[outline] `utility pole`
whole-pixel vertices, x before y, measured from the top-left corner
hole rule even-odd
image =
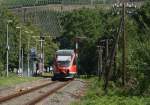
[[[12,20],[8,20],[7,23],[7,40],[6,44],[7,42],[6,47],[7,52],[7,56],[6,60],[7,58],[6,63],[6,74],[8,78],[9,68],[9,48],[10,50],[9,43],[9,38],[8,40],[9,36],[9,24],[12,23]]]
[[[126,84],[127,72],[127,60],[128,62],[127,58],[128,60],[127,55],[127,37],[125,31],[125,21],[126,13],[130,13],[130,14],[134,12],[133,9],[134,8],[136,8],[136,5],[133,4],[133,2],[127,3],[126,5],[125,0],[123,0],[122,3],[118,4],[120,5],[116,4],[115,3],[114,7],[121,8],[121,11],[122,15],[121,13],[122,17],[121,15],[122,21],[122,23],[120,27],[119,28],[121,29],[122,35],[122,85],[124,86]],[[127,9],[129,10],[126,10]]]
[[[127,64],[127,41],[125,31],[125,15],[126,9],[125,11],[126,7],[125,9],[125,3],[123,2],[122,12],[123,20],[123,27],[122,31],[123,37],[123,44],[122,49],[123,47],[122,60],[122,70],[123,72],[122,79],[123,87],[126,83],[126,73],[127,69],[126,71],[127,67],[126,68]]]
[[[98,77],[100,81],[102,75],[103,69],[103,60],[102,56],[103,52],[102,46],[97,46],[98,52]]]
[[[105,80],[104,89],[106,94],[107,92],[108,85],[109,79],[110,71],[112,68],[113,61],[114,59],[117,46],[118,43],[120,38],[120,34],[122,27],[122,22],[123,24],[122,19],[122,18],[121,16],[119,27],[116,38],[115,39],[112,47],[111,52],[108,57],[106,61],[105,70],[106,71],[105,74]]]
[[[127,76],[127,69],[128,59],[127,54],[128,56],[127,51],[128,53],[127,46],[128,46],[127,43],[127,37],[125,29],[126,30],[125,24],[126,22],[125,18],[126,20],[126,13],[130,14],[134,12],[134,10],[136,7],[137,6],[132,3],[127,3],[127,5],[125,4],[125,0],[123,1],[122,12],[123,21],[122,32],[122,36],[123,40],[122,47],[123,48],[122,51],[123,51],[122,56],[122,85],[124,86],[126,84]],[[128,9],[127,11],[125,10]]]

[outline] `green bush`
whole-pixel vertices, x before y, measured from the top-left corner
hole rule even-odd
[[[0,60],[0,76],[3,76],[4,74],[4,66],[2,62]]]
[[[135,96],[125,95],[122,90],[122,89],[115,86],[110,86],[108,94],[104,94],[103,88],[103,84],[102,81],[97,81],[97,78],[93,78],[90,80],[89,89],[87,91],[86,95],[84,97],[83,96],[79,102],[75,102],[71,105],[150,105],[150,98],[148,95],[147,97],[141,96]]]

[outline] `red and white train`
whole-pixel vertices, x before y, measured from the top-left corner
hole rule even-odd
[[[54,75],[53,79],[68,78],[74,78],[74,77],[77,73],[76,57],[76,52],[75,54],[74,50],[58,50],[57,52],[56,50],[56,55],[55,55],[53,68],[54,70]]]

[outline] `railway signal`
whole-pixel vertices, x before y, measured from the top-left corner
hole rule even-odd
[[[44,45],[43,45],[45,41],[45,38],[54,38],[55,39],[57,37],[53,36],[48,35],[48,36],[40,34],[42,35],[40,36],[31,36],[34,38],[40,38],[40,40],[38,40],[40,43],[40,55],[39,59],[40,57],[39,62],[39,70],[40,72],[39,73],[44,71]],[[37,72],[36,73],[37,75]]]

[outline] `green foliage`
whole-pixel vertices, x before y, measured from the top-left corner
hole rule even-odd
[[[15,31],[14,32],[16,26],[18,23],[17,19],[9,12],[4,8],[1,6],[0,9],[0,42],[1,40],[0,47],[1,45],[0,50],[0,54],[1,52],[0,59],[2,64],[5,64],[6,58],[6,33],[7,35],[6,31],[6,27],[7,23],[8,20],[12,20],[13,22],[14,23],[10,23],[9,26],[9,37],[10,53],[10,61],[13,61],[16,57],[17,59],[16,51],[17,53],[17,47],[16,45],[18,44],[15,44],[18,42],[18,36]],[[14,40],[16,40],[16,43],[13,41]],[[15,61],[13,62],[11,63],[13,63],[17,62]]]
[[[75,102],[71,105],[149,105],[150,103],[150,99],[149,97],[137,96],[127,96],[123,94],[125,93],[122,93],[122,90],[115,86],[113,83],[110,85],[109,92],[106,96],[102,88],[102,84],[104,84],[100,81],[97,81],[97,78],[92,78],[91,80],[90,78],[89,89],[88,88],[87,92],[84,97],[83,96],[79,102]]]
[[[19,56],[18,58],[19,52],[20,34],[20,29],[16,29],[17,26],[20,26],[21,28],[21,42],[23,50],[24,62],[25,63],[27,62],[27,58],[26,60],[29,50],[32,48],[36,48],[36,44],[37,46],[38,54],[41,52],[39,43],[41,30],[37,27],[33,26],[31,23],[23,24],[14,16],[13,15],[12,13],[2,6],[0,8],[0,42],[0,61],[1,71],[4,71],[4,65],[6,65],[6,41],[7,27],[6,29],[7,21],[9,20],[13,20],[11,21],[13,22],[8,24],[9,28],[8,35],[9,33],[9,44],[10,48],[9,53],[9,67],[12,71],[14,67],[15,68],[18,68],[18,62]],[[52,58],[55,52],[58,47],[56,43],[53,43],[52,39],[51,38],[49,39],[46,38],[45,45],[45,52],[44,52],[46,56],[45,59],[46,65],[48,65],[51,60],[52,62]],[[33,38],[33,36],[37,36],[39,38]],[[29,43],[29,49],[28,46],[28,41]]]
[[[150,72],[150,38],[149,34],[150,30],[150,22],[149,24],[150,18],[150,2],[147,2],[146,4],[142,6],[138,11],[137,9],[137,14],[136,14],[132,16],[132,21],[131,19],[127,19],[131,21],[126,21],[128,22],[127,29],[127,33],[129,37],[128,39],[129,41],[129,51],[128,49],[129,55],[129,65],[130,65],[129,69],[132,75],[131,75],[132,77],[130,78],[134,78],[134,77],[138,79],[139,85],[137,86],[137,90],[140,90],[135,92],[137,92],[137,94],[145,94],[146,91],[148,95],[150,92],[149,90],[150,86],[150,80],[149,76]]]
[[[104,24],[105,16],[103,11],[101,10],[93,9],[95,10],[87,9],[80,9],[82,10],[71,12],[73,13],[68,13],[63,19],[63,23],[64,29],[63,36],[62,36],[64,40],[62,40],[61,45],[62,48],[75,48],[75,37],[87,37],[87,39],[81,39],[80,43],[79,44],[79,61],[81,65],[81,69],[83,70],[83,68],[88,71],[90,71],[86,73],[91,73],[92,71],[90,70],[96,69],[91,66],[95,64],[95,59],[96,48],[95,43],[96,43],[98,38],[104,34],[104,26],[106,26],[101,24]],[[86,60],[89,59],[91,60]]]
[[[1,76],[5,75],[3,74],[4,70],[3,72],[4,68],[4,66],[0,61],[0,76]]]
[[[120,16],[113,15],[110,11],[107,12],[103,10],[95,9],[84,9],[83,7],[83,9],[75,11],[72,12],[67,14],[63,19],[64,32],[63,33],[62,48],[75,48],[75,42],[74,40],[76,36],[84,36],[88,38],[87,40],[81,40],[79,43],[79,59],[80,67],[79,72],[85,72],[88,74],[90,74],[97,71],[96,70],[97,60],[96,43],[101,36],[110,37],[114,37],[119,26]],[[126,93],[132,95],[148,95],[150,91],[150,58],[150,25],[149,20],[150,22],[150,2],[148,2],[140,8],[135,10],[135,14],[131,14],[127,16],[126,17],[126,22],[125,26],[127,38],[128,46],[127,45],[128,51],[127,77],[128,81],[127,86]],[[122,56],[122,34],[120,38],[118,49],[117,58],[117,71],[116,69],[117,75],[117,82],[119,85],[121,75],[122,75],[121,71],[122,60],[121,62]]]
[[[54,56],[55,53],[58,48],[58,47],[57,43],[54,43],[52,39],[53,38],[46,38],[45,41],[45,46],[44,44],[45,48],[44,46],[45,61],[46,66],[52,65]]]

